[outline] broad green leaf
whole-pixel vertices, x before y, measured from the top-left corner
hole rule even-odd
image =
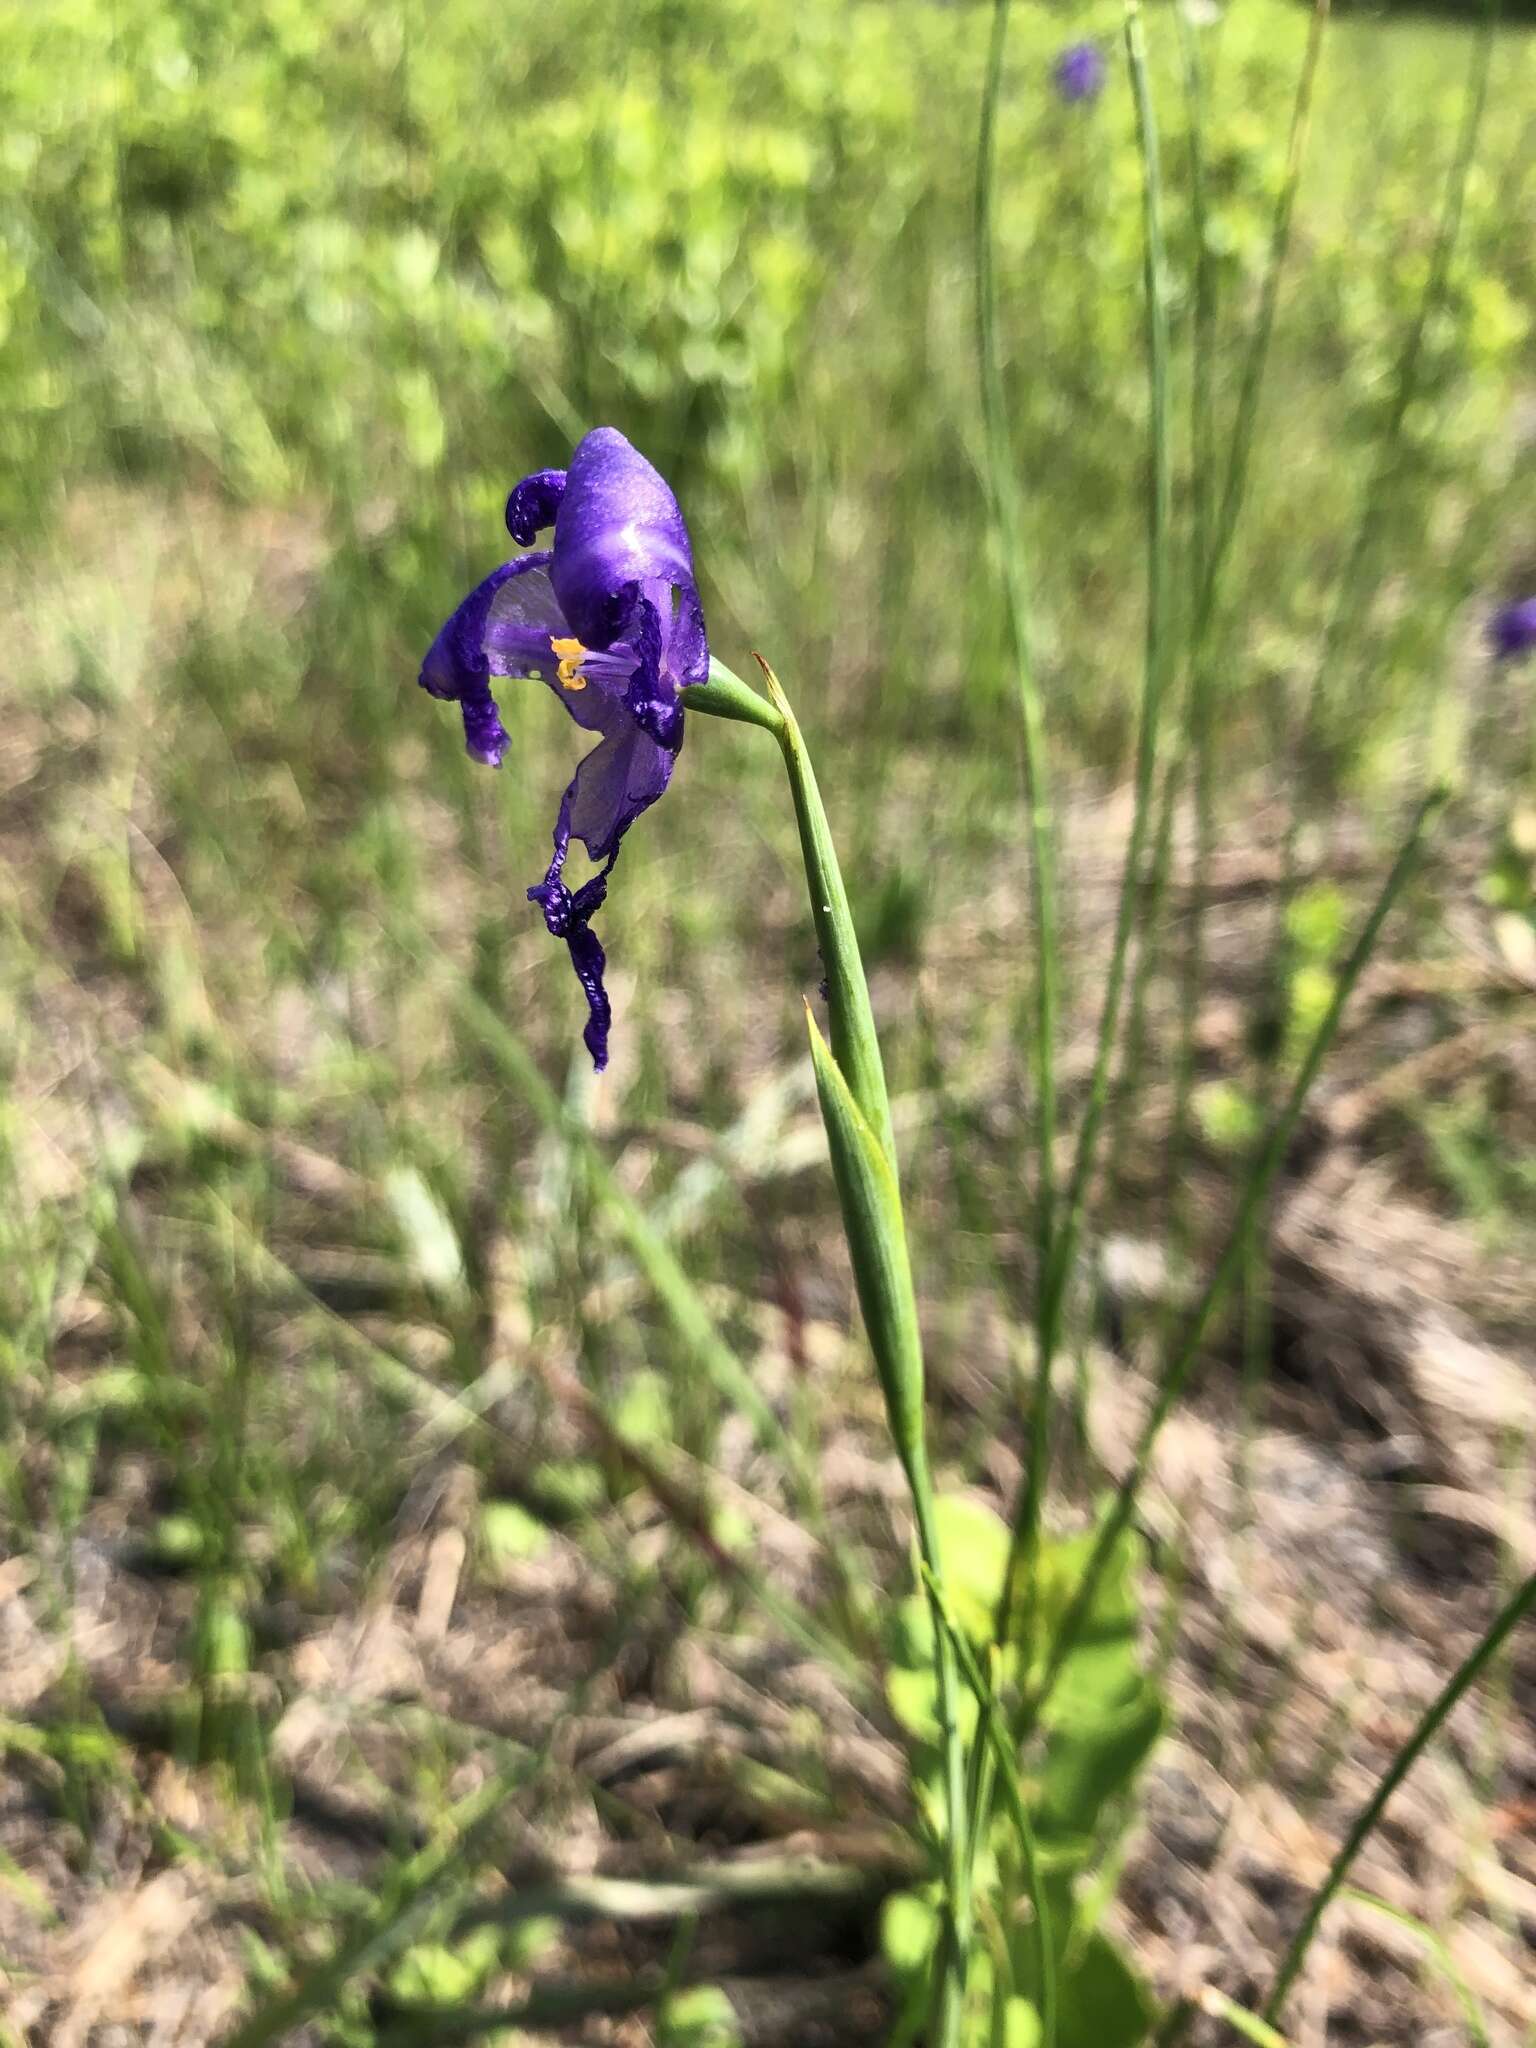
[[[672,1409],[669,1391],[662,1374],[651,1370],[640,1370],[630,1375],[610,1412],[610,1418],[619,1435],[642,1447],[669,1441],[672,1435]]]
[[[1094,1931],[1080,1946],[1075,1941],[1068,1946],[1068,1966],[1059,1980],[1058,2048],[1137,2048],[1145,2041],[1154,2017],[1154,2007],[1140,1979],[1117,1948],[1102,1932]]]
[[[498,1929],[485,1927],[473,1931],[451,1946],[440,1942],[422,1942],[406,1950],[390,1974],[389,1987],[393,1996],[409,2004],[452,2007],[476,1997],[500,1963]]]
[[[440,1295],[457,1293],[464,1284],[464,1266],[457,1233],[441,1203],[422,1175],[414,1167],[393,1167],[385,1177],[385,1188],[407,1257],[417,1278]]]
[[[1138,1695],[1122,1710],[1085,1717],[1052,1730],[1040,1776],[1037,1827],[1043,1837],[1091,1837],[1107,1804],[1124,1793],[1154,1746],[1164,1726],[1164,1704],[1154,1687],[1143,1679]]]
[[[1140,1980],[1114,1943],[1099,1930],[1085,1931],[1074,1912],[1071,1879],[1054,1876],[1046,1886],[1051,1916],[1052,1947],[1056,1955],[1057,2048],[1139,2048],[1146,2038],[1153,2018],[1153,2006]],[[1032,2000],[1038,1991],[1033,1943],[1022,1934],[1010,1940],[1016,1990]]]
[[[479,1517],[479,1533],[486,1554],[495,1565],[501,1566],[537,1557],[549,1546],[550,1533],[544,1525],[515,1502],[493,1499],[482,1506]]]
[[[985,1504],[964,1495],[944,1495],[935,1500],[935,1514],[944,1569],[945,1590],[952,1619],[979,1647],[992,1641],[996,1607],[1002,1595],[1010,1544],[1009,1531],[995,1512]]]
[[[658,2012],[656,2036],[659,2048],[739,2048],[741,2036],[734,2009],[725,1994],[714,1986],[700,1986],[671,1994],[663,2002]]]
[[[931,1961],[939,1939],[941,1920],[935,1899],[930,1893],[900,1892],[887,1897],[881,1915],[881,1948],[887,1962],[900,1977],[912,1977],[925,1970]]]

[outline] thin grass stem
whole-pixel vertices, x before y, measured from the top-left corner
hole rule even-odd
[[[1374,574],[1378,543],[1395,495],[1405,422],[1419,391],[1424,339],[1444,301],[1464,211],[1467,186],[1486,105],[1493,47],[1500,13],[1499,0],[1487,0],[1483,24],[1470,56],[1458,137],[1447,179],[1424,289],[1398,361],[1391,403],[1375,462],[1361,498],[1352,538],[1308,688],[1300,723],[1300,745],[1309,745],[1339,658],[1365,616],[1380,578]],[[1287,870],[1293,864],[1300,806],[1294,810],[1287,833]]]
[[[1507,1638],[1536,1604],[1536,1575],[1533,1571],[1514,1592],[1480,1640],[1422,1716],[1412,1735],[1399,1751],[1350,1830],[1282,1960],[1271,1993],[1262,2010],[1262,2018],[1273,2026],[1278,2020],[1324,1914],[1340,1890],[1357,1855],[1379,1823],[1391,1799],[1464,1694],[1487,1669]]]
[[[1148,592],[1144,668],[1134,784],[1134,811],[1123,871],[1091,1080],[1065,1204],[1057,1222],[1042,1283],[1039,1330],[1041,1383],[1048,1386],[1049,1362],[1059,1345],[1063,1312],[1108,1096],[1110,1070],[1142,882],[1142,868],[1153,810],[1161,715],[1171,661],[1172,438],[1168,301],[1160,158],[1139,0],[1126,0],[1125,39],[1143,168],[1144,288],[1150,415],[1150,474],[1147,501]],[[1001,1613],[1008,1614],[1019,1568],[1026,1560],[1038,1520],[1038,1489],[1027,1484],[1014,1529]]]
[[[1032,600],[1023,527],[1023,508],[1007,412],[999,334],[996,250],[997,131],[1011,0],[995,0],[980,115],[974,207],[975,322],[983,419],[987,502],[1000,560],[1004,606],[1013,654],[1030,840],[1032,908],[1036,942],[1032,1062],[1035,1108],[1037,1170],[1034,1238],[1043,1275],[1055,1228],[1056,1039],[1059,1002],[1060,940],[1049,751],[1034,657]],[[1042,1350],[1031,1440],[1029,1500],[1037,1502],[1049,1390],[1049,1363]]]
[[[1208,554],[1197,620],[1197,637],[1203,638],[1216,602],[1227,557],[1245,504],[1257,423],[1283,277],[1289,253],[1294,212],[1310,129],[1316,82],[1332,0],[1315,0],[1291,115],[1284,171],[1273,215],[1258,312],[1245,358],[1229,449],[1227,468]]]
[[[1042,1680],[1023,1706],[1021,1725],[1033,1725],[1091,1606],[1100,1578],[1133,1514],[1157,1439],[1186,1386],[1207,1330],[1243,1267],[1249,1232],[1280,1169],[1311,1089],[1338,1033],[1346,1005],[1378,941],[1384,923],[1419,864],[1428,831],[1448,800],[1448,792],[1437,788],[1421,802],[1402,847],[1350,955],[1339,974],[1328,1010],[1318,1025],[1286,1099],[1245,1182],[1223,1251],[1177,1347],[1172,1349],[1128,1470],[1101,1525],[1081,1581],[1055,1638]]]
[[[1294,220],[1331,0],[1315,0],[1291,112],[1284,171],[1271,222],[1258,311],[1245,353],[1224,478],[1212,519],[1192,552],[1195,570],[1190,628],[1190,666],[1187,699],[1186,757],[1193,761],[1195,836],[1193,859],[1194,886],[1181,977],[1180,1018],[1167,1184],[1176,1193],[1181,1188],[1194,1078],[1194,1037],[1204,966],[1204,888],[1215,840],[1215,688],[1213,632],[1230,552],[1246,503],[1260,408],[1283,278],[1287,267]],[[1204,123],[1203,83],[1192,30],[1185,26],[1193,122]],[[1183,773],[1170,773],[1162,837],[1171,840],[1173,813],[1183,786]],[[1197,475],[1208,520],[1213,475],[1201,476],[1197,449]],[[1160,874],[1157,895],[1160,904],[1167,877]],[[1214,467],[1214,448],[1208,438],[1204,445]],[[1196,263],[1208,258],[1203,243]],[[1197,344],[1199,333],[1197,268]]]

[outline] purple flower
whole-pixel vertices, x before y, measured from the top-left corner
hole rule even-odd
[[[508,743],[491,688],[492,676],[542,679],[578,725],[602,738],[581,762],[560,803],[549,870],[527,895],[541,906],[549,933],[565,940],[590,1010],[583,1036],[598,1071],[606,1065],[611,1012],[603,980],[604,952],[591,926],[627,828],[665,792],[684,735],[679,688],[708,680],[709,654],[687,531],[674,494],[655,468],[615,429],[599,427],[579,442],[567,471],[542,470],[523,479],[510,494],[505,518],[512,537],[525,547],[553,523],[553,545],[505,562],[470,593],[440,630],[421,668],[420,684],[434,696],[459,702],[470,756],[499,767]],[[572,890],[562,878],[570,838],[578,838],[601,870]]]
[[[1062,100],[1070,104],[1095,100],[1102,89],[1105,79],[1105,61],[1099,46],[1091,41],[1083,41],[1069,46],[1060,53],[1053,68],[1053,77],[1057,92]]]
[[[1488,641],[1498,659],[1514,659],[1536,649],[1536,597],[1504,604],[1490,619],[1487,630]]]

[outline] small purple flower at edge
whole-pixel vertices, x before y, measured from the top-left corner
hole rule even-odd
[[[1083,41],[1065,48],[1057,58],[1053,68],[1054,83],[1061,99],[1070,104],[1095,100],[1104,86],[1106,72],[1105,59],[1098,45],[1091,41]]]
[[[1515,659],[1536,649],[1536,596],[1504,605],[1490,619],[1487,631],[1488,641],[1497,659]]]
[[[567,471],[545,470],[523,478],[507,499],[506,522],[513,539],[531,550],[499,566],[461,603],[436,636],[418,678],[430,695],[459,702],[470,757],[498,768],[508,743],[491,688],[491,677],[537,678],[547,684],[577,724],[602,738],[583,759],[560,802],[548,872],[527,894],[540,907],[550,934],[565,940],[590,1011],[583,1037],[599,1072],[607,1064],[611,1009],[604,983],[605,955],[590,921],[602,903],[624,832],[666,790],[684,735],[679,689],[708,679],[709,654],[687,531],[674,493],[653,466],[614,428],[597,428],[581,439]],[[602,867],[573,891],[562,878],[571,837]],[[552,546],[532,551],[537,533],[553,524]]]

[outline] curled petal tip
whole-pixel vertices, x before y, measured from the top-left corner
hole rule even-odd
[[[550,469],[533,473],[523,478],[514,488],[508,497],[505,514],[506,524],[513,539],[523,546],[531,545],[539,531],[553,524],[565,491],[568,472]]]

